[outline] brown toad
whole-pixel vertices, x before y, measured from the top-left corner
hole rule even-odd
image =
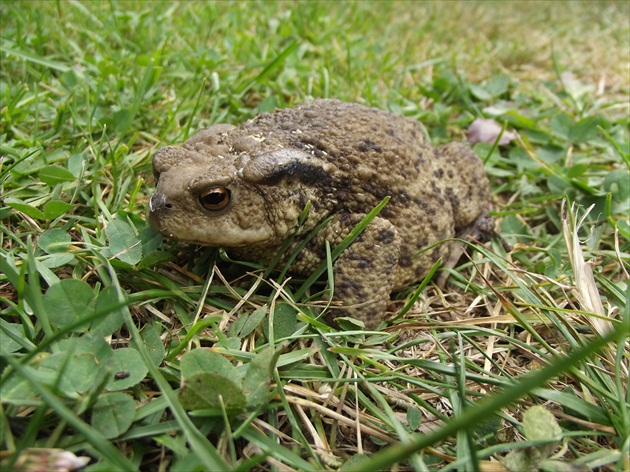
[[[152,164],[159,183],[149,205],[149,222],[166,237],[186,242],[221,247],[243,259],[263,263],[272,260],[288,236],[294,236],[286,258],[325,217],[332,216],[332,221],[305,246],[291,266],[292,274],[307,276],[326,256],[325,241],[334,248],[363,217],[389,195],[391,200],[361,235],[334,263],[334,298],[347,308],[335,310],[335,314],[355,317],[371,328],[383,319],[391,292],[421,279],[440,256],[447,260],[454,243],[440,244],[426,252],[422,250],[443,239],[458,237],[470,239],[484,236],[491,232],[491,220],[488,216],[490,190],[481,160],[466,146],[456,143],[434,147],[427,141],[418,122],[376,109],[335,100],[315,100],[291,109],[279,109],[237,126],[218,124],[202,131],[178,147],[164,147],[155,154]],[[298,228],[298,220],[308,201],[311,205],[306,222]]]

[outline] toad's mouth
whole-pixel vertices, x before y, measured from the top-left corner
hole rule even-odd
[[[201,228],[189,225],[179,225],[175,229],[158,213],[152,212],[148,212],[147,219],[150,225],[162,235],[166,238],[188,244],[194,244],[202,246],[214,247],[239,248],[257,246],[272,246],[275,239],[275,235],[269,228],[265,229],[261,228],[251,229],[234,229],[231,231],[218,231],[216,227],[214,231],[205,231]]]

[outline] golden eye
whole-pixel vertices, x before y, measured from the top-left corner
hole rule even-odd
[[[230,202],[231,198],[231,193],[229,189],[221,187],[211,188],[203,192],[199,196],[199,201],[205,210],[214,211],[219,211],[225,209]]]

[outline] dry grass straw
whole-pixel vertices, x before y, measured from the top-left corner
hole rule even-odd
[[[574,205],[569,211],[566,200],[562,206],[562,227],[564,239],[568,250],[567,254],[573,270],[574,278],[574,286],[571,290],[581,308],[584,312],[583,319],[592,327],[593,331],[603,336],[615,328],[610,319],[615,317],[619,310],[609,305],[605,311],[593,273],[592,267],[595,261],[585,261],[578,233],[579,229],[583,226],[588,215],[592,211],[593,206],[586,209],[580,219],[576,221],[576,209]],[[616,347],[611,344],[605,352],[605,356],[614,366]],[[617,374],[624,376],[627,383],[628,377],[628,367],[621,363],[622,371]]]

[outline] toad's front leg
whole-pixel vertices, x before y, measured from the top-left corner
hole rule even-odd
[[[394,288],[394,278],[400,252],[401,241],[398,233],[392,223],[386,219],[375,217],[356,240],[341,255],[335,262],[333,267],[334,281],[334,300],[340,302],[340,306],[331,309],[327,317],[336,317],[345,316],[354,318],[363,322],[367,328],[373,328],[379,324],[385,316],[390,295]],[[346,214],[335,217],[322,236],[334,246],[342,241],[345,236],[364,218],[365,214]]]

